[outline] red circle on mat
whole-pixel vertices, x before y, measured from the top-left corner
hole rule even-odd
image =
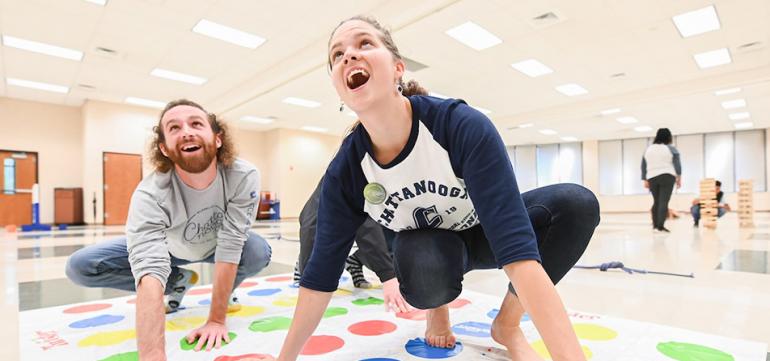
[[[102,310],[112,307],[112,304],[91,304],[87,305],[84,305],[72,307],[64,310],[63,313],[72,314],[91,312]]]
[[[284,282],[293,280],[293,277],[291,276],[276,276],[278,277],[273,277],[265,279],[265,281],[272,282]]]
[[[260,361],[268,359],[266,358],[272,356],[264,354],[244,354],[246,355],[230,356],[220,356],[213,360],[215,361]]]
[[[133,298],[128,300],[127,303],[130,304],[136,304],[137,300],[135,297]]]
[[[187,292],[187,295],[198,295],[209,294],[212,292],[211,288],[204,288],[200,289],[193,289]]]
[[[455,309],[464,307],[465,306],[471,303],[472,302],[466,299],[458,298],[448,304],[449,308]]]
[[[239,286],[239,288],[245,288],[252,287],[258,285],[258,282],[244,281]]]
[[[300,353],[300,355],[319,355],[328,353],[336,350],[342,347],[345,342],[341,338],[334,336],[327,336],[324,335],[320,336],[311,336]]]
[[[427,312],[426,310],[415,310],[413,311],[404,313],[400,312],[395,314],[399,318],[410,320],[418,321],[422,320],[426,320]]]
[[[365,336],[374,336],[386,334],[390,333],[396,330],[397,328],[396,324],[387,321],[375,320],[365,321],[354,324],[348,327],[348,331],[356,335]]]

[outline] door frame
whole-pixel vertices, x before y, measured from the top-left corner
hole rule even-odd
[[[106,183],[105,158],[107,154],[129,155],[134,156],[140,156],[140,180],[143,179],[143,154],[131,153],[121,152],[103,151],[102,154],[102,216],[102,225],[106,224],[105,223],[106,201],[105,189],[104,187]]]
[[[0,149],[0,152],[17,153],[23,153],[34,154],[35,158],[35,167],[34,184],[38,184],[40,188],[40,174],[39,170],[40,158],[39,152],[35,151],[14,150],[8,149]],[[39,199],[39,201],[41,200],[43,199]],[[30,220],[31,223],[31,217]]]

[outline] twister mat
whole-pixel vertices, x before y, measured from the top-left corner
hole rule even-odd
[[[468,360],[503,360],[500,351],[490,337],[490,326],[502,299],[466,290],[450,306],[453,329],[459,341],[453,350],[429,348],[422,341],[425,315],[423,311],[401,314],[385,313],[382,303],[382,289],[366,290],[354,289],[350,280],[343,276],[321,324],[302,352],[299,360],[348,360],[385,361],[437,359]],[[228,315],[231,343],[210,352],[196,352],[183,340],[187,333],[206,321],[212,288],[205,286],[192,289],[183,301],[184,310],[166,316],[166,348],[169,360],[253,361],[265,354],[277,356],[293,315],[297,291],[288,275],[247,279],[237,291],[243,306],[240,311]],[[20,351],[22,360],[78,360],[122,361],[137,360],[134,324],[134,297],[126,297],[94,302],[20,312]],[[648,323],[612,318],[571,311],[570,316],[587,358],[593,361],[639,361],[646,360],[713,361],[766,361],[767,344],[733,339]],[[526,314],[521,326],[531,344],[545,359],[549,359],[543,343]]]

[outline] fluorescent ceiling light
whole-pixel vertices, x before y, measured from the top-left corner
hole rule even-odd
[[[727,101],[721,103],[721,106],[725,109],[730,109],[741,108],[746,106],[746,101],[743,99],[737,99],[733,100]]]
[[[86,1],[95,4],[102,5],[100,6],[105,6],[107,2],[107,0],[84,0]]]
[[[720,29],[720,22],[715,9],[713,5],[707,7],[675,16],[672,19],[682,37],[687,38],[696,35]]]
[[[693,56],[697,64],[701,69],[705,69],[731,63],[731,59],[730,54],[727,48],[721,48],[721,49],[700,53]]]
[[[533,78],[554,72],[551,68],[534,59],[529,59],[523,61],[511,64],[512,67],[522,73]]]
[[[486,115],[486,114],[490,114],[492,112],[489,110],[481,107],[475,106],[470,106],[482,113]]]
[[[63,58],[72,60],[81,61],[83,57],[83,53],[79,51],[47,44],[23,39],[5,35],[2,36],[3,44],[6,46],[33,52],[41,54]]]
[[[543,129],[539,131],[541,134],[548,135],[554,135],[558,133],[554,130],[550,129]]]
[[[579,85],[574,83],[570,83],[568,84],[564,84],[556,87],[555,89],[559,92],[565,95],[570,96],[576,96],[586,94],[589,92],[586,89]]]
[[[564,141],[573,142],[579,140],[576,137],[572,136],[565,136],[560,138]]]
[[[735,123],[734,126],[737,129],[746,129],[751,128],[754,126],[753,122],[742,122],[738,123]]]
[[[731,88],[729,89],[725,89],[717,91],[714,94],[718,96],[732,94],[737,93],[741,91],[741,88]]]
[[[299,106],[310,108],[314,108],[322,106],[321,105],[321,103],[314,101],[304,99],[295,97],[288,97],[284,99],[283,98],[283,103]]]
[[[532,123],[523,123],[525,124],[521,124],[517,127],[519,128],[523,128],[521,129],[526,128],[532,127],[535,125]]]
[[[34,89],[65,94],[69,92],[69,87],[59,85],[26,80],[14,78],[6,78],[6,84],[10,85]]]
[[[739,113],[733,113],[728,115],[729,119],[734,121],[747,119],[750,118],[750,113],[748,112],[741,112]]]
[[[328,130],[328,129],[320,127],[312,126],[304,126],[300,128],[303,130],[314,132],[327,132]]]
[[[141,98],[133,97],[128,97],[124,99],[126,103],[137,105],[154,108],[161,109],[165,108],[167,103],[160,101]]]
[[[192,30],[194,32],[233,44],[252,49],[256,49],[267,40],[263,38],[231,27],[223,25],[204,19],[201,19]]]
[[[648,132],[653,130],[653,128],[649,126],[639,126],[634,128],[634,130],[638,132]]]
[[[152,76],[183,82],[196,85],[201,85],[207,82],[206,78],[199,77],[191,75],[158,68],[155,68],[151,73]]]
[[[446,34],[458,41],[478,51],[486,49],[502,43],[502,40],[497,37],[493,34],[475,23],[470,21],[446,31]]]
[[[631,124],[638,123],[638,121],[635,117],[629,116],[622,116],[624,117],[620,117],[616,118],[617,121],[622,124]]]
[[[600,114],[603,115],[609,115],[621,112],[621,109],[619,108],[611,108],[613,109],[608,109],[600,111]]]
[[[429,92],[429,95],[435,97],[443,99],[448,99],[449,97],[445,95],[439,93],[433,92]]]
[[[274,118],[264,117],[260,117],[247,115],[240,118],[241,121],[245,121],[254,123],[259,124],[268,124],[273,123],[275,119]]]

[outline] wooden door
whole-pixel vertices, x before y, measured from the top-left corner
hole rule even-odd
[[[31,190],[33,185],[38,182],[37,174],[37,153],[33,152],[29,152],[6,150],[0,150],[0,161],[3,165],[3,170],[0,174],[0,226],[11,225],[32,224],[32,197]],[[12,172],[14,173],[15,181],[14,188],[9,195],[4,191],[5,179],[5,159],[13,159]]]
[[[131,154],[103,152],[103,170],[104,190],[103,194],[104,204],[104,225],[122,225],[126,222],[131,196],[142,178],[141,154]]]

